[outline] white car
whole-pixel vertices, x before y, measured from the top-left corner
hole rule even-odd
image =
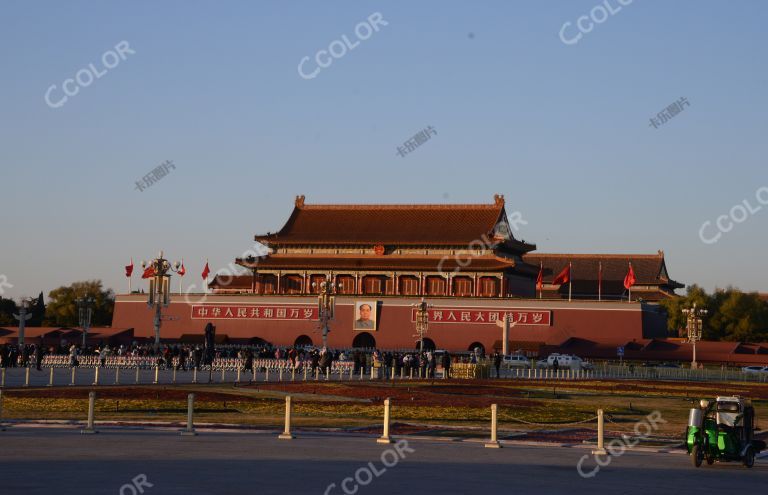
[[[745,373],[754,373],[758,374],[763,373],[768,373],[768,366],[746,366],[748,367],[743,367],[742,370]]]
[[[537,362],[537,367],[542,368],[553,368],[553,365],[556,359],[558,364],[558,369],[568,369],[575,370],[590,369],[593,365],[574,355],[561,354],[555,353],[549,356],[546,361],[541,360]]]
[[[531,367],[531,361],[524,356],[520,355],[507,355],[503,357],[503,364],[504,364],[511,368],[524,368],[526,369]]]

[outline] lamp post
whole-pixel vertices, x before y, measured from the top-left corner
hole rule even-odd
[[[428,311],[432,306],[427,303],[423,297],[419,303],[410,305],[416,309],[416,336],[419,337],[419,351],[421,354],[424,350],[424,337],[428,330],[429,319],[428,318]]]
[[[15,319],[19,321],[18,345],[20,353],[23,348],[25,341],[24,335],[26,322],[27,321],[32,318],[33,315],[30,312],[28,315],[27,311],[29,307],[29,299],[21,299],[19,309],[19,313],[13,315]]]
[[[696,355],[696,342],[702,340],[702,334],[703,322],[702,317],[708,314],[707,310],[703,308],[698,308],[695,302],[691,308],[686,308],[681,311],[685,314],[687,319],[686,330],[687,328],[687,341],[693,345],[693,357],[692,359],[691,368],[697,368]]]
[[[94,298],[86,295],[86,296],[76,299],[76,303],[78,307],[79,325],[83,331],[82,340],[82,348],[85,349],[86,345],[87,334],[88,334],[91,324],[93,309]]]
[[[325,280],[319,283],[313,282],[312,287],[319,290],[318,297],[319,322],[322,333],[322,339],[323,347],[327,347],[327,336],[330,331],[329,326],[330,321],[334,319],[335,305],[335,296],[341,288],[341,284],[333,284],[334,277],[332,272],[327,275]]]
[[[155,340],[154,347],[156,352],[159,350],[160,342],[160,330],[162,318],[162,308],[167,308],[170,303],[170,272],[178,272],[181,266],[180,262],[177,261],[172,264],[163,257],[163,251],[160,251],[158,258],[148,262],[142,261],[141,265],[145,270],[145,276],[150,277],[149,284],[148,299],[147,303],[149,308],[154,308],[155,314],[154,318]],[[147,267],[152,269],[147,274]]]

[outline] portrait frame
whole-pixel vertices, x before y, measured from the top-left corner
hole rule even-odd
[[[374,300],[357,300],[354,304],[353,330],[358,331],[377,331],[378,322],[377,313],[378,301]],[[365,306],[369,307],[369,312],[363,307]]]

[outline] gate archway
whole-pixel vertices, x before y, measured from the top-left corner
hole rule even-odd
[[[352,345],[353,348],[376,348],[376,343],[375,339],[369,332],[364,332],[356,335],[353,340]]]
[[[297,337],[294,343],[294,346],[297,347],[313,346],[313,342],[311,338],[309,336],[305,335],[300,335],[302,336]]]

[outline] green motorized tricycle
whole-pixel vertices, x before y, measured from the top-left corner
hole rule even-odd
[[[714,401],[701,399],[699,407],[690,410],[688,426],[686,430],[686,445],[694,466],[699,468],[704,460],[710,465],[717,461],[741,461],[748,469],[754,465],[756,454],[766,449],[766,442],[754,439],[755,421],[755,413],[750,399],[735,396],[729,397],[717,397]]]

